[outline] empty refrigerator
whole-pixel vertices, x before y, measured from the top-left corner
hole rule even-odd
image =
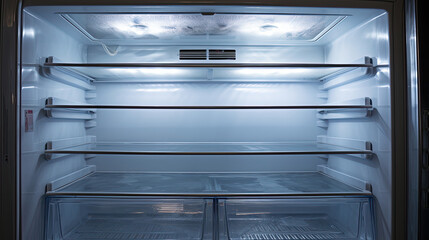
[[[371,2],[356,2],[357,6],[348,5],[292,4],[283,6],[204,4],[182,5],[65,5],[30,2],[22,7],[22,23],[19,93],[19,160],[20,238],[25,239],[100,239],[390,239],[395,237],[396,224],[394,179],[399,149],[397,122],[391,119],[399,113],[393,79],[403,72],[399,67],[392,71],[393,53],[399,51],[392,46],[393,11],[389,3]]]

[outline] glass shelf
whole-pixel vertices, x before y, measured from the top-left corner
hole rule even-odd
[[[171,80],[190,81],[203,80],[207,80],[207,70],[214,71],[210,81],[223,80],[255,80],[259,81],[286,80],[319,80],[326,77],[350,71],[359,68],[366,69],[374,67],[372,63],[354,64],[307,63],[103,63],[57,63],[48,61],[42,66],[48,69],[54,69],[72,75],[79,75],[84,77],[93,81],[105,81],[122,79],[126,81],[134,79],[141,81],[151,81],[156,80],[161,82]]]
[[[92,105],[88,104],[82,105],[74,105],[70,104],[62,105],[54,104],[56,105],[46,104],[44,109],[68,109],[72,110],[87,109],[190,109],[217,109],[221,110],[234,109],[372,109],[372,105],[369,104],[365,105],[300,105],[278,106],[249,105],[235,106],[173,106],[151,105],[142,106],[134,105]]]
[[[64,187],[58,189],[47,193],[49,195],[78,195],[101,196],[190,196],[205,197],[226,196],[230,197],[237,196],[305,196],[356,195],[370,195],[370,192],[358,189],[345,184],[319,172],[291,172],[269,173],[265,172],[261,173],[128,173],[96,172]]]
[[[184,142],[176,143],[93,143],[57,149],[49,149],[45,150],[45,154],[96,154],[141,155],[293,155],[304,154],[304,155],[313,154],[374,154],[371,150],[356,149],[343,147],[335,145],[313,142],[280,143],[196,143],[192,142],[188,143]]]

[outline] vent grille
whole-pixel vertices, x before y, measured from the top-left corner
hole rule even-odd
[[[232,60],[236,60],[236,50],[213,49],[208,50],[204,49],[181,49],[179,53],[179,59],[182,60]]]
[[[205,49],[201,49],[199,50],[180,50],[180,52],[179,56],[180,60],[206,60],[207,58],[207,52]]]
[[[236,60],[236,51],[234,50],[219,50],[215,49],[213,50],[209,50],[209,60]]]

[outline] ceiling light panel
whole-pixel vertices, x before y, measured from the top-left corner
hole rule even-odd
[[[274,41],[316,41],[338,23],[343,20],[346,16],[332,15],[318,15],[310,14],[306,15],[286,14],[203,14],[197,13],[183,14],[80,14],[62,14],[63,17],[94,41],[123,40],[193,40],[214,39],[237,40],[246,41],[246,39],[255,39]]]

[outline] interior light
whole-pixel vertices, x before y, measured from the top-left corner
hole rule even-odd
[[[138,24],[122,21],[117,21],[119,22],[114,22],[110,25],[115,31],[120,32],[126,35],[134,37],[140,37],[153,35],[155,37],[159,34],[166,31],[165,30],[165,29],[161,27],[154,24],[153,24],[149,27],[143,24]]]
[[[298,40],[308,40],[315,37],[324,30],[329,24],[328,20],[318,16],[303,16],[288,15],[284,16],[276,16],[253,18],[249,19],[242,28],[237,30],[243,33],[247,34],[272,35],[278,35],[278,37],[283,39]]]

